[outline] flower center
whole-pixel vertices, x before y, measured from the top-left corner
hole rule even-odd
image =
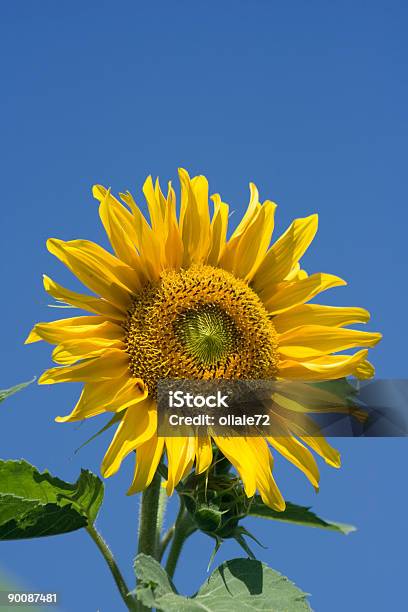
[[[187,310],[179,315],[174,323],[174,331],[186,348],[196,360],[206,366],[212,365],[220,361],[235,350],[238,350],[239,346],[238,339],[240,335],[233,319],[217,305],[213,304],[205,304],[200,306],[195,310]]]
[[[130,369],[133,376],[143,379],[153,397],[156,393],[157,384],[160,379],[172,378],[176,379],[251,378],[271,378],[276,375],[278,362],[276,334],[274,327],[260,299],[246,283],[223,270],[209,266],[194,265],[187,270],[173,271],[163,271],[159,283],[146,285],[135,298],[125,323],[126,335],[126,349],[130,358]]]

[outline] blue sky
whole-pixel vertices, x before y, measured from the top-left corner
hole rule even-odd
[[[239,216],[247,204],[249,180],[257,183],[262,197],[278,202],[278,230],[283,230],[294,217],[319,212],[319,234],[303,263],[309,271],[331,272],[346,278],[349,286],[327,292],[326,303],[365,306],[373,313],[369,329],[383,331],[384,339],[372,355],[380,377],[406,378],[406,303],[407,155],[407,4],[398,1],[329,3],[321,1],[149,2],[3,2],[0,37],[3,92],[1,98],[2,235],[0,260],[2,285],[1,388],[39,374],[51,363],[49,346],[22,346],[32,323],[53,318],[40,278],[46,272],[63,284],[77,285],[44,248],[47,237],[86,238],[106,244],[90,189],[96,181],[118,191],[131,190],[140,201],[142,181],[148,173],[175,180],[178,165],[208,176],[212,192],[219,191]],[[322,464],[322,487],[318,497],[296,470],[277,458],[277,479],[288,500],[309,504],[323,517],[356,524],[359,530],[348,537],[292,526],[249,521],[250,528],[269,547],[258,555],[312,594],[311,603],[317,612],[399,609],[405,599],[407,530],[406,439],[337,440],[344,464],[338,472]],[[22,457],[69,480],[75,480],[82,465],[96,471],[111,434],[105,435],[76,455],[73,450],[99,427],[102,421],[73,426],[53,423],[55,415],[68,413],[79,392],[75,384],[31,388],[0,407],[0,453],[5,459]],[[47,540],[0,543],[0,566],[32,589],[60,591],[63,611],[116,611],[121,605],[104,564],[83,531]],[[120,473],[106,483],[106,503],[98,522],[131,583],[131,562],[136,544],[138,498],[124,496],[133,470],[131,458]],[[191,594],[204,579],[212,542],[198,535],[187,544],[176,579],[178,588]],[[218,554],[218,562],[241,554],[236,545],[228,542]],[[175,512],[171,502],[168,521]]]

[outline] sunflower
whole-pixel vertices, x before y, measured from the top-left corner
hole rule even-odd
[[[268,199],[261,204],[256,186],[251,183],[249,207],[228,240],[227,235],[229,208],[217,193],[211,196],[213,212],[210,216],[208,181],[203,175],[192,178],[180,168],[181,200],[178,216],[175,192],[170,182],[165,198],[158,182],[148,177],[143,187],[149,213],[149,223],[129,192],[119,194],[121,202],[100,184],[93,187],[93,195],[99,202],[99,215],[113,249],[113,254],[91,241],[49,239],[46,246],[94,295],[75,293],[44,276],[44,288],[56,301],[92,313],[35,325],[25,343],[44,340],[56,346],[51,357],[60,366],[45,370],[38,383],[83,382],[83,389],[76,405],[70,415],[56,418],[58,422],[77,421],[108,412],[118,421],[116,432],[102,462],[101,471],[106,478],[116,473],[125,457],[136,450],[136,466],[129,494],[141,491],[150,484],[164,453],[167,457],[168,475],[166,486],[168,495],[193,468],[199,475],[211,467],[214,442],[239,473],[248,498],[258,490],[265,504],[282,511],[286,505],[272,475],[273,459],[271,449],[275,449],[300,469],[317,489],[320,471],[307,445],[332,466],[340,467],[339,453],[322,437],[313,435],[290,417],[290,405],[277,426],[277,437],[158,437],[157,432],[157,381],[168,378],[201,379],[267,379],[307,381],[333,380],[353,375],[359,378],[371,378],[375,371],[367,359],[368,349],[377,343],[382,335],[344,327],[350,324],[367,322],[370,314],[362,308],[328,306],[307,302],[325,290],[347,284],[339,277],[325,273],[306,274],[298,262],[314,238],[319,220],[316,214],[297,220],[271,245],[276,204]],[[365,347],[351,355],[341,353],[355,347]]]

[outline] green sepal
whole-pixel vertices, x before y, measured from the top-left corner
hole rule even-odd
[[[246,553],[249,558],[255,560],[256,558],[255,554],[253,553],[245,539],[243,538],[241,530],[237,529],[234,538],[236,541]]]
[[[24,382],[16,385],[10,388],[2,390],[0,390],[0,403],[2,402],[8,397],[12,395],[25,388],[34,382],[37,379],[34,377],[30,381]]]
[[[79,452],[83,448],[98,437],[123,418],[123,414],[120,412],[115,413],[113,417],[99,430],[84,442],[77,448],[75,450],[75,454]]]
[[[212,537],[215,539],[215,544],[211,554],[210,557],[207,567],[207,571],[208,573],[214,561],[215,557],[223,542],[223,540],[219,537],[215,535],[215,536]]]
[[[266,549],[266,547],[252,534],[243,526],[237,525],[233,530],[228,536],[228,538],[236,539],[235,540],[248,556],[251,559],[256,559],[256,555],[252,551],[248,544],[244,538],[244,535],[250,538],[255,542],[262,548]],[[224,539],[218,535],[205,532],[211,537],[215,539],[215,545],[213,550],[211,554],[209,562],[207,566],[207,573],[212,565],[214,561],[216,555],[219,549],[224,541]]]

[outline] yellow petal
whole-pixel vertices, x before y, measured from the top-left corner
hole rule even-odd
[[[205,176],[199,175],[191,179],[191,188],[194,195],[198,213],[198,218],[200,229],[200,243],[197,254],[197,261],[199,262],[204,261],[208,254],[210,246],[210,224],[209,201],[209,188],[207,179]]]
[[[254,438],[247,438],[247,449],[252,453],[252,463],[256,476],[257,487],[264,503],[277,511],[284,511],[286,506],[285,502],[275,481],[272,474],[273,462],[272,456],[266,442],[263,438]]]
[[[276,204],[270,201],[266,201],[259,209],[254,218],[249,224],[243,233],[236,247],[232,273],[239,278],[243,278],[249,281],[252,277],[259,264],[262,260],[269,246],[274,226],[274,215],[276,208]]]
[[[123,204],[112,195],[108,189],[101,185],[94,185],[92,189],[93,196],[101,203],[107,199],[110,208],[114,213],[116,220],[123,229],[130,240],[137,248],[138,244],[138,239],[136,231],[135,222],[133,215]],[[104,225],[105,225],[105,220],[101,219]],[[108,233],[108,230],[105,226],[105,229]]]
[[[165,225],[167,229],[167,234],[165,246],[165,253],[164,255],[167,268],[179,270],[182,264],[184,251],[184,248],[178,224],[176,212],[176,197],[170,181],[168,187],[168,192],[165,211]]]
[[[47,330],[50,330],[52,336],[52,330],[55,329],[58,339],[57,341],[51,340],[51,343],[57,343],[61,341],[66,337],[60,333],[65,329],[74,328],[78,326],[89,326],[92,330],[96,324],[96,326],[106,322],[105,318],[92,315],[90,316],[83,316],[67,318],[62,319],[50,322],[44,322],[36,324],[30,332],[24,344],[28,344],[47,339]],[[45,333],[45,337],[41,334],[43,329]]]
[[[279,511],[285,510],[285,502],[272,476],[272,457],[265,441],[261,438],[250,437],[230,438],[214,436],[214,440],[222,452],[237,470],[240,475],[244,485],[245,492],[248,497],[253,497],[257,488],[265,504]]]
[[[109,380],[123,376],[128,371],[129,365],[129,359],[127,353],[118,349],[108,349],[104,354],[99,357],[93,358],[79,364],[71,366],[57,367],[46,370],[39,379],[38,384],[52,384],[64,382],[95,382]]]
[[[289,273],[285,276],[283,280],[286,281],[291,281],[300,280],[304,278],[307,278],[308,276],[307,272],[300,267],[300,263],[299,262],[294,265],[294,266]]]
[[[110,477],[117,472],[124,458],[131,452],[138,448],[153,436],[157,427],[157,411],[155,403],[149,398],[148,398],[128,408],[118,427],[114,437],[102,461],[101,470],[102,475],[106,478]]]
[[[224,455],[236,469],[242,480],[247,497],[251,497],[255,494],[257,482],[254,467],[252,461],[252,454],[246,452],[246,443],[248,439],[247,437],[237,438],[239,437],[225,437],[213,436],[215,443]]]
[[[301,422],[291,422],[288,425],[291,431],[310,447],[330,465],[337,468],[341,467],[341,460],[340,453],[330,445],[322,435],[320,435],[320,431],[315,422],[303,414]]]
[[[181,189],[180,229],[184,247],[184,254],[183,265],[187,267],[194,263],[201,263],[206,260],[210,249],[210,224],[208,200],[208,184],[207,179],[203,176],[198,176],[191,179],[186,170],[179,168],[179,174]]]
[[[246,212],[237,227],[232,234],[222,251],[219,260],[219,267],[231,272],[233,271],[236,259],[238,246],[242,238],[257,216],[261,206],[259,202],[259,194],[257,188],[253,183],[250,183],[250,201]]]
[[[121,340],[116,340],[100,338],[88,338],[86,339],[81,339],[67,340],[57,345],[52,354],[53,360],[57,363],[65,365],[70,365],[80,360],[87,359],[101,355],[109,349],[116,348],[124,350],[125,346]]]
[[[210,467],[212,460],[213,456],[211,440],[209,436],[205,437],[201,436],[202,437],[197,437],[196,444],[196,473],[200,474],[206,471]]]
[[[274,286],[269,287],[267,292],[261,292],[260,296],[270,314],[276,314],[292,308],[308,301],[321,292],[333,287],[347,284],[344,280],[334,275],[322,273],[316,273],[306,278],[292,282],[284,282]]]
[[[114,251],[118,258],[128,265],[138,270],[140,266],[140,262],[139,257],[136,251],[135,224],[132,214],[115,198],[111,195],[110,190],[105,190],[105,195],[102,197],[102,186],[95,186],[93,189],[94,196],[100,201],[99,212],[100,217],[110,242]]]
[[[180,480],[182,481],[190,474],[194,464],[195,459],[194,454],[193,454],[189,462],[185,464],[185,469],[182,475]],[[167,487],[167,483],[165,483],[166,485],[166,489]]]
[[[278,350],[282,358],[301,360],[318,357],[323,355],[348,349],[360,346],[368,347],[372,347],[376,345],[382,337],[380,333],[373,333],[350,329],[323,326],[321,325],[303,325],[295,328],[284,333],[279,336],[279,345]]]
[[[260,293],[266,290],[271,285],[278,283],[284,279],[303,255],[312,241],[316,233],[318,224],[318,216],[315,214],[308,217],[295,220],[286,231],[274,244],[265,256],[256,273],[252,283],[255,290]]]
[[[147,394],[147,390],[140,379],[131,378],[127,375],[120,378],[104,382],[90,383],[86,383],[79,399],[76,405],[71,413],[64,417],[59,416],[55,420],[58,422],[72,422],[92,417],[105,412],[119,412],[140,401],[146,398]]]
[[[298,440],[292,436],[289,430],[283,423],[279,423],[274,418],[274,433],[277,433],[272,437],[267,437],[268,442],[279,452],[305,474],[313,486],[318,490],[319,484],[319,471],[315,459],[308,449]]]
[[[211,198],[214,203],[214,212],[211,224],[211,247],[206,262],[208,265],[217,266],[221,252],[222,252],[225,246],[228,226],[228,215],[229,209],[228,204],[222,202],[219,194],[214,194]]]
[[[67,303],[75,307],[91,312],[102,315],[109,319],[121,321],[126,317],[126,311],[120,309],[103,299],[97,297],[89,296],[77,293],[63,287],[44,274],[43,281],[45,290],[55,299],[61,302]]]
[[[152,177],[148,176],[143,186],[143,190],[147,203],[150,216],[151,224],[153,230],[160,240],[161,241],[165,238],[164,223],[164,209],[162,205],[162,200],[160,196],[161,192],[158,180],[156,183],[156,188],[153,186]]]
[[[162,192],[158,176],[155,182],[154,191],[156,199],[156,201],[161,213],[161,217],[164,221],[166,211],[167,201]]]
[[[289,381],[274,382],[276,387],[281,389],[282,393],[274,392],[272,396],[273,404],[273,410],[279,418],[283,417],[285,421],[290,422],[300,414],[347,414],[356,418],[362,422],[366,420],[368,414],[364,410],[350,404],[349,398],[345,395],[342,397],[312,384],[308,383]]]
[[[121,309],[129,306],[133,294],[141,289],[141,284],[137,272],[96,244],[89,241],[82,240],[64,241],[56,239],[48,239],[47,244],[48,250],[62,261],[79,279],[83,284],[96,293]]]
[[[147,221],[133,197],[129,191],[125,193],[120,193],[119,195],[122,201],[126,203],[132,211],[134,227],[134,233],[132,236],[132,240],[139,252],[141,249],[141,236],[143,232],[151,230],[151,229]]]
[[[369,379],[373,378],[375,374],[375,369],[373,365],[367,360],[365,360],[358,364],[358,365],[355,371],[355,375],[357,378],[362,380]]]
[[[369,321],[370,315],[368,311],[362,308],[354,307],[341,307],[312,304],[303,304],[276,316],[273,320],[274,327],[278,333],[282,333],[299,326],[306,325],[323,325],[335,327],[340,327],[357,323],[365,323]]]
[[[326,463],[336,468],[341,468],[341,457],[339,452],[328,443],[324,437],[314,437],[302,436],[301,439],[320,456],[324,459]]]
[[[168,463],[168,479],[166,485],[166,490],[168,495],[171,496],[175,488],[185,473],[187,466],[191,465],[195,456],[195,439],[192,437],[166,437],[166,448]]]
[[[29,344],[37,342],[43,340],[43,338],[39,334],[37,328],[36,330],[37,325],[35,325],[31,330],[28,335],[24,343],[25,344]]]
[[[103,317],[95,316],[83,316],[57,320],[50,322],[44,322],[36,324],[25,342],[26,344],[40,340],[44,340],[52,344],[58,344],[68,340],[96,338],[101,338],[113,341],[123,339],[125,333],[123,327],[108,321]]]
[[[245,213],[240,222],[232,234],[231,239],[241,236],[255,217],[260,207],[259,198],[259,193],[257,188],[255,184],[251,182],[249,185],[250,191],[250,199],[248,207]]]
[[[148,279],[154,281],[159,278],[163,262],[163,237],[156,234],[147,222],[140,209],[129,192],[125,194],[121,193],[120,196],[131,208],[134,216],[137,236],[137,247],[140,254],[141,262],[141,266],[145,274]]]
[[[143,444],[137,449],[136,456],[136,466],[133,481],[127,493],[129,495],[142,491],[149,486],[155,474],[163,453],[164,442],[164,438],[153,435],[152,438]]]
[[[332,380],[355,374],[359,365],[366,360],[368,350],[364,349],[352,355],[329,355],[309,361],[302,362],[287,360],[280,362],[279,367],[279,377],[286,379],[294,379],[308,381],[312,380],[321,381]]]

